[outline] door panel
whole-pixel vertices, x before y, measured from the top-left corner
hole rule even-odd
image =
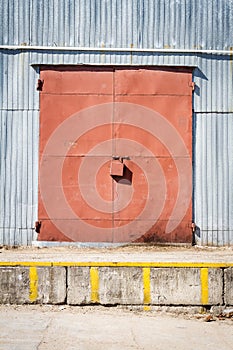
[[[180,96],[190,95],[190,89],[188,88],[190,83],[190,72],[181,71],[177,68],[176,70],[167,68],[166,69],[158,68],[126,68],[120,68],[115,70],[115,95],[125,95],[129,96],[134,95],[167,95],[182,95]]]
[[[38,240],[44,240],[100,242],[191,242],[191,215],[192,171],[191,167],[192,141],[192,91],[191,86],[192,76],[191,71],[178,69],[135,68],[44,67],[41,71],[41,79],[45,82],[41,93],[40,132],[40,180],[38,220],[42,222]]]

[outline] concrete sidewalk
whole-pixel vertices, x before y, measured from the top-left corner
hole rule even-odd
[[[110,305],[134,305],[141,306],[146,310],[159,305],[191,305],[196,306],[233,305],[233,248],[166,247],[144,246],[126,246],[115,248],[82,248],[72,247],[4,249],[0,249],[0,304],[8,303],[23,304],[27,303],[83,305],[95,304]]]
[[[204,322],[206,315],[199,315],[187,316],[158,312],[143,312],[123,310],[122,308],[81,307],[57,306],[47,306],[32,305],[28,306],[0,306],[0,350],[59,350],[63,349],[70,350],[140,350],[166,350],[174,349],[183,350],[192,349],[205,350],[212,349],[231,350],[233,341],[232,323],[231,319],[220,320],[216,317],[214,322]]]
[[[19,262],[31,261],[46,262],[119,262],[194,262],[199,263],[203,262],[216,263],[233,263],[233,247],[227,247],[217,248],[213,247],[183,246],[165,246],[143,245],[127,245],[125,246],[112,248],[110,247],[103,248],[87,247],[78,247],[66,246],[43,248],[32,247],[12,248],[0,248],[0,262],[6,261]]]

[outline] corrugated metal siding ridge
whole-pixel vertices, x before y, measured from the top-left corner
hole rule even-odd
[[[202,235],[201,239],[203,244],[216,245],[233,244],[233,160],[232,156],[233,152],[233,114],[226,114],[210,113],[208,114],[195,114],[194,119],[196,136],[195,141],[194,155],[195,159],[194,187],[195,188],[194,195],[195,221],[197,225],[201,230]]]
[[[0,142],[1,146],[0,161],[0,242],[13,245],[32,241],[31,238],[36,233],[32,230],[37,213],[38,164],[38,111],[0,111]],[[27,232],[30,237],[23,237],[19,238],[20,232]]]
[[[46,0],[40,1],[30,0],[26,1],[16,0],[12,1],[2,0],[2,5],[0,11],[3,30],[0,35],[0,44],[17,45],[72,46],[97,47],[119,47],[158,48],[223,49],[230,49],[233,45],[233,0],[169,0],[88,0]]]

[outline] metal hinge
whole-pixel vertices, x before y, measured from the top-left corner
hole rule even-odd
[[[40,230],[42,222],[40,221],[36,221],[35,224],[35,231],[38,233],[40,233]]]
[[[37,88],[36,86],[37,91],[42,91],[43,86],[44,82],[44,80],[38,79],[37,84]]]
[[[193,88],[192,89],[193,92],[195,89],[195,82],[189,82],[189,87]]]

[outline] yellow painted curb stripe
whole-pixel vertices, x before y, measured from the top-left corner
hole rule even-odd
[[[53,261],[52,266],[69,266],[98,267],[172,267],[189,268],[187,267],[194,268],[200,268],[204,267],[211,268],[216,268],[233,267],[233,263],[222,263],[190,262],[97,262],[91,261],[89,262],[54,262]]]
[[[215,262],[107,262],[103,261],[99,262],[92,261],[88,262],[78,262],[60,261],[56,262],[56,261],[51,262],[45,261],[46,262],[40,261],[1,261],[0,266],[20,266],[31,267],[62,266],[67,267],[71,266],[76,267],[74,266],[89,267],[146,267],[150,268],[155,267],[188,268],[222,268],[233,267],[233,263]]]
[[[151,302],[151,294],[150,277],[150,268],[143,268],[143,281],[144,299],[144,309],[145,311],[149,311],[150,310],[150,306],[149,305]]]
[[[201,268],[200,272],[201,286],[201,302],[203,305],[207,305],[209,300],[209,296],[208,279],[208,268]]]
[[[53,262],[49,262],[33,261],[12,261],[2,262],[0,260],[0,266],[17,266],[34,267],[47,267],[53,266]]]
[[[35,267],[30,267],[29,272],[30,285],[29,298],[31,302],[37,301],[36,300],[38,296],[38,279],[37,268]]]
[[[99,275],[98,268],[96,267],[91,267],[90,270],[90,275],[91,293],[91,302],[94,303],[99,303]]]
[[[146,311],[151,311],[151,306],[149,305],[144,305],[143,310]]]
[[[144,295],[144,304],[150,304],[151,302],[150,279],[150,268],[143,268],[143,279]]]

